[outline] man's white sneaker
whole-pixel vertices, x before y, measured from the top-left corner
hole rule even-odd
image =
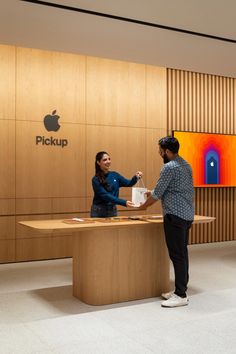
[[[172,308],[175,307],[184,306],[188,305],[188,299],[187,297],[183,298],[178,296],[179,295],[173,294],[172,294],[170,298],[162,302],[161,306],[164,307],[168,307]]]
[[[172,292],[163,293],[161,294],[162,298],[165,298],[163,299],[168,300],[174,293],[174,291],[170,291]]]

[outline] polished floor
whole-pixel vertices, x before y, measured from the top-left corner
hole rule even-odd
[[[212,354],[222,353],[227,354],[236,353],[236,241],[212,244],[194,245],[189,247],[191,268],[189,290],[190,301],[188,306],[171,309],[161,307],[161,298],[154,298],[106,306],[90,306],[82,303],[72,296],[72,261],[69,259],[0,265],[0,354],[7,354],[103,354],[149,354],[153,353],[164,354]]]

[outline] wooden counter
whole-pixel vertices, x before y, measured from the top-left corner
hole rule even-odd
[[[71,224],[61,220],[23,221],[19,223],[42,232],[64,231],[68,230],[74,232],[73,243],[73,295],[86,303],[94,305],[101,305],[158,296],[163,292],[169,291],[169,259],[164,239],[163,220],[160,215],[138,216],[139,220],[132,220],[128,217],[122,217],[103,219],[83,219],[84,221]],[[196,215],[194,219],[194,223],[204,223],[213,221],[214,218]]]

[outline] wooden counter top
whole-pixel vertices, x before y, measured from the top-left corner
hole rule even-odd
[[[84,221],[73,221],[76,223],[70,223],[71,219],[40,220],[26,221],[22,221],[18,223],[30,228],[36,229],[40,231],[72,230],[78,230],[82,229],[85,230],[98,228],[121,227],[134,226],[143,225],[149,223],[162,223],[163,219],[161,215],[154,214],[150,215],[142,215],[130,217],[125,216],[110,218],[99,219],[97,218],[80,218]],[[195,215],[194,220],[194,224],[211,222],[215,220],[215,217],[210,217],[198,215]]]

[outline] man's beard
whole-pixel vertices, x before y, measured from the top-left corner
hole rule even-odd
[[[169,160],[166,154],[164,154],[163,157],[164,164],[165,164],[169,162]]]

